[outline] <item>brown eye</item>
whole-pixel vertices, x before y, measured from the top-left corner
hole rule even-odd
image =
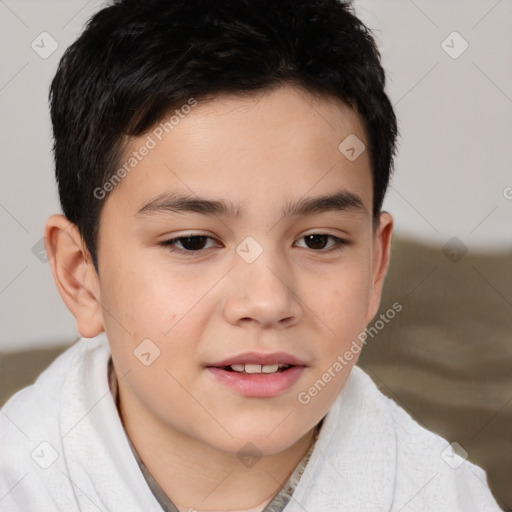
[[[205,249],[207,244],[209,240],[213,240],[213,238],[206,236],[198,235],[192,236],[180,237],[164,241],[160,244],[173,251],[180,252],[198,252]]]
[[[184,249],[194,251],[203,249],[206,244],[208,237],[202,236],[193,236],[187,237],[178,238]]]
[[[305,240],[305,248],[315,250],[313,251],[321,252],[325,253],[338,250],[349,244],[349,242],[332,235],[329,235],[321,233],[314,233],[302,237],[301,240]]]
[[[328,243],[329,235],[314,234],[313,235],[309,235],[304,237],[309,248],[314,249],[323,249],[325,248],[327,243]]]

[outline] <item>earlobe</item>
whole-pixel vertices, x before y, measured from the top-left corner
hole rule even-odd
[[[389,265],[391,252],[391,245],[393,230],[393,217],[387,212],[380,213],[379,225],[376,229],[374,236],[373,249],[373,266],[372,285],[368,314],[367,323],[369,323],[379,309],[384,281],[386,276]]]
[[[84,337],[94,337],[104,330],[102,315],[100,304],[100,294],[99,279],[88,251],[76,225],[72,223],[64,216],[59,214],[51,216],[46,223],[44,238],[47,255],[58,291],[66,305],[76,319],[79,333]]]

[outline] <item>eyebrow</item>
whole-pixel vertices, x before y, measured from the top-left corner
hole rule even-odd
[[[202,198],[195,196],[172,194],[162,194],[147,203],[138,210],[135,217],[146,217],[154,214],[177,213],[196,213],[204,215],[237,218],[241,217],[243,213],[240,207],[228,201]],[[360,196],[346,190],[342,190],[331,195],[303,198],[293,202],[287,202],[284,206],[282,212],[283,217],[294,216],[304,216],[322,213],[331,211],[368,213]]]

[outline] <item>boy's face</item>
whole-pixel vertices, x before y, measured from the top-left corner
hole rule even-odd
[[[130,142],[125,161],[148,142],[148,135],[157,142],[107,198],[102,212],[98,244],[99,266],[98,290],[103,324],[109,340],[120,387],[123,414],[139,424],[176,432],[233,454],[250,441],[262,453],[280,452],[305,436],[326,413],[343,386],[355,361],[355,357],[313,396],[307,392],[352,344],[376,312],[386,265],[392,222],[386,213],[375,232],[372,225],[372,182],[368,150],[353,160],[352,150],[339,146],[349,135],[367,143],[359,116],[335,99],[318,99],[299,89],[284,87],[248,98],[225,95],[196,106],[159,142],[154,131]],[[295,367],[275,373],[254,374],[221,368],[233,361],[237,364],[268,363],[264,371],[275,372],[275,364],[293,363]],[[300,213],[300,208],[316,198],[339,195],[337,202],[326,200]],[[199,202],[207,200],[235,207],[222,212]],[[183,196],[191,201],[173,210],[172,202]],[[197,237],[182,239],[167,247],[164,242],[181,237]]]

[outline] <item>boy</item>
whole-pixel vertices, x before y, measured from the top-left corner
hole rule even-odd
[[[446,441],[422,428],[392,401],[384,397],[356,364],[365,328],[377,311],[390,254],[393,218],[381,209],[395,152],[396,119],[384,89],[384,75],[373,38],[348,7],[334,0],[222,0],[156,0],[145,2],[118,0],[95,15],[62,59],[50,91],[57,179],[64,214],[50,217],[45,232],[47,252],[57,286],[83,337],[44,371],[35,384],[15,395],[3,409],[0,503],[8,511],[194,511],[495,511],[499,508],[487,488],[485,472],[451,452]],[[458,463],[455,470],[440,457],[445,451]]]

